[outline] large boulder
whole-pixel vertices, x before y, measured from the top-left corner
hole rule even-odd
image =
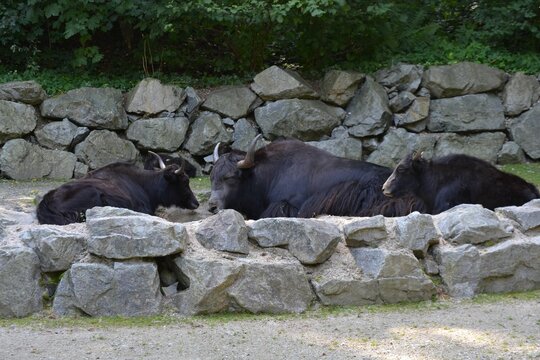
[[[524,232],[531,230],[534,230],[540,227],[540,199],[536,199],[527,203],[522,206],[513,206],[503,207],[495,209],[496,214],[499,214],[515,222],[520,230]]]
[[[39,258],[32,249],[24,246],[2,246],[0,249],[0,317],[23,317],[42,310],[42,289],[40,285],[40,265]]]
[[[505,86],[502,96],[505,114],[511,116],[516,116],[527,110],[537,101],[540,94],[540,85],[538,79],[533,76],[528,76],[521,72],[518,72],[512,76]]]
[[[386,134],[383,139],[383,141],[369,156],[367,161],[384,166],[393,167],[403,158],[409,153],[413,151],[424,152],[424,156],[427,158],[431,158],[438,140],[438,135],[434,134],[414,134],[409,132],[402,128],[391,128]]]
[[[389,107],[388,97],[384,88],[373,80],[371,77],[366,77],[366,79],[358,91],[349,103],[346,109],[347,115],[344,121],[344,125],[350,127],[349,132],[352,136],[360,137],[380,135],[388,129],[392,119],[392,114]]]
[[[185,89],[186,97],[185,101],[180,109],[191,122],[195,114],[198,112],[199,108],[203,101],[202,99],[192,87],[186,87]]]
[[[540,237],[536,236],[528,239],[511,239],[491,247],[481,253],[479,261],[479,271],[480,279],[477,289],[477,293],[494,293],[524,291],[540,289]]]
[[[296,98],[307,99],[313,99],[318,97],[317,93],[300,75],[293,71],[281,69],[280,67],[274,65],[258,74],[254,77],[254,81],[251,85],[251,89],[264,100],[272,100]]]
[[[0,244],[1,244],[5,233],[7,228],[12,225],[28,225],[34,223],[35,219],[35,215],[24,212],[11,210],[6,208],[0,207]]]
[[[496,95],[490,94],[476,94],[474,95],[468,95],[446,99],[437,99],[431,101],[430,110],[427,126],[428,130],[432,132],[457,132],[478,131],[505,130],[504,110],[500,99]]]
[[[453,133],[445,133],[440,136],[436,144],[434,151],[434,157],[440,157],[453,154],[464,154],[480,158],[491,163],[495,163],[497,159],[497,155],[505,142],[506,136],[503,132],[486,132],[472,135],[460,135]]]
[[[187,139],[184,144],[184,148],[192,154],[201,156],[210,154],[215,145],[219,142],[228,143],[232,140],[232,135],[227,130],[223,124],[219,115],[211,112],[202,112],[191,126],[191,129]]]
[[[158,271],[156,263],[137,260],[124,262],[105,262],[97,260],[86,262],[76,263],[64,274],[56,292],[53,303],[53,313],[60,315],[79,315],[83,314],[93,316],[140,316],[155,315],[160,312],[162,296],[160,292]]]
[[[510,120],[508,125],[508,129],[513,140],[524,150],[527,155],[536,160],[540,158],[540,141],[538,141],[538,135],[540,132],[540,103],[537,103],[532,109],[522,114],[518,117]]]
[[[174,151],[178,149],[184,141],[189,125],[189,120],[183,117],[157,118],[137,120],[130,125],[126,133],[126,137],[130,140],[134,141],[140,147],[146,149],[166,151]]]
[[[513,141],[505,142],[497,155],[497,163],[502,165],[507,164],[524,163],[526,160],[525,155],[523,151],[519,145]]]
[[[0,84],[0,100],[6,100],[11,101],[20,102],[32,105],[39,105],[47,96],[41,85],[34,81],[16,81],[14,82]]]
[[[258,134],[258,130],[257,126],[254,122],[244,118],[237,120],[234,126],[234,131],[232,137],[233,144],[230,146],[234,149],[243,151],[247,151],[252,141]]]
[[[102,210],[102,208],[94,208],[86,211],[86,222],[89,234],[88,245],[88,251],[93,254],[111,259],[123,259],[167,256],[178,253],[184,250],[187,237],[187,232],[183,224],[169,222],[158,217],[138,213],[123,209],[119,209],[119,214],[115,216],[113,208]]]
[[[439,235],[434,225],[432,216],[425,214],[421,214],[417,212],[413,212],[409,216],[396,218],[396,236],[398,241],[402,246],[411,250],[417,258],[425,258],[427,254],[429,247],[439,242]]]
[[[344,234],[347,246],[354,247],[378,247],[382,241],[388,237],[388,233],[385,222],[385,218],[381,215],[377,215],[369,218],[358,218],[343,225]]]
[[[328,259],[343,236],[338,227],[330,223],[324,221],[313,219],[271,218],[257,220],[249,225],[249,238],[257,242],[261,247],[278,246],[288,245],[289,250],[301,263],[309,265],[321,263]]]
[[[314,142],[308,142],[308,144],[328,152],[335,156],[351,159],[358,160],[362,160],[362,140],[350,137],[343,137],[345,138],[331,139]]]
[[[389,88],[397,88],[398,91],[403,91],[416,92],[422,80],[423,69],[420,65],[404,64],[397,64],[391,68],[378,71],[375,75],[377,82]]]
[[[186,289],[181,291],[174,295],[172,302],[180,313],[188,315],[211,313],[227,311],[246,311],[254,313],[273,313],[302,312],[308,309],[314,297],[307,278],[301,266],[296,262],[289,259],[277,259],[271,255],[264,257],[231,260],[230,258],[218,257],[196,253],[175,258],[175,264],[188,285]]]
[[[255,110],[255,118],[263,133],[266,138],[273,138],[281,136],[298,138],[304,141],[314,140],[318,140],[324,135],[329,135],[334,127],[338,126],[345,115],[345,111],[341,108],[330,106],[318,100],[307,100],[291,99],[289,100],[280,100],[268,104]]]
[[[260,99],[248,87],[242,86],[236,86],[232,87],[228,87],[216,90],[210,93],[207,98],[201,106],[204,109],[219,113],[224,116],[236,119],[247,116],[252,109],[261,103]]]
[[[354,95],[359,85],[364,79],[366,75],[357,72],[336,70],[331,70],[324,75],[321,87],[321,100],[339,106],[345,106]]]
[[[231,209],[227,209],[219,212],[219,213],[204,220],[194,230],[196,238],[205,248],[244,254],[249,254],[248,231],[245,222],[241,214]]]
[[[93,130],[84,141],[76,145],[74,152],[78,159],[84,162],[92,169],[96,169],[111,163],[119,161],[133,162],[137,158],[138,152],[134,145],[130,141],[122,139],[115,133],[107,130]]]
[[[425,125],[419,127],[416,125],[419,122],[428,118],[430,105],[430,99],[427,97],[416,97],[409,108],[402,114],[394,114],[394,124],[397,126],[405,126],[416,132],[424,131]],[[414,126],[409,125],[411,124],[415,124]]]
[[[481,64],[466,62],[450,65],[434,66],[425,71],[423,75],[422,86],[428,89],[435,98],[444,98],[499,90],[504,84],[506,80],[506,76],[503,71]]]
[[[42,225],[30,228],[22,232],[19,237],[24,244],[33,249],[39,258],[41,271],[46,272],[50,272],[65,271],[80,258],[86,249],[87,239],[87,234],[85,224],[71,224],[66,226],[46,225]]]
[[[44,149],[37,145],[32,144],[22,139],[15,139],[7,142],[0,153],[0,168],[3,173],[11,179],[20,180],[41,178],[62,179],[68,179],[73,176],[76,160],[75,155],[66,151]]]
[[[62,119],[67,118],[79,125],[94,128],[115,130],[126,129],[128,125],[128,121],[126,113],[123,106],[123,96],[120,90],[109,88],[86,88],[88,87],[71,90],[64,94],[51,98],[45,100],[41,105],[41,113],[42,117],[58,118]]]
[[[146,78],[139,82],[128,94],[126,100],[126,111],[130,113],[143,114],[147,114],[151,115],[166,111],[169,112],[173,112],[177,110],[183,102],[186,97],[184,90],[175,86],[167,85],[163,85],[158,79]]]
[[[38,116],[33,106],[2,100],[0,100],[0,145],[11,139],[21,137],[32,132],[36,127]]]
[[[57,121],[49,123],[34,132],[39,144],[44,147],[57,150],[67,150],[83,140],[87,136],[90,131],[87,127],[79,127],[71,122],[67,118],[62,121]]]
[[[492,211],[484,208],[480,205],[462,204],[437,215],[434,217],[436,225],[445,240],[451,243],[460,245],[463,244],[480,244],[489,241],[495,241],[512,235],[512,229],[507,229]]]
[[[439,266],[439,272],[442,280],[448,290],[449,295],[453,297],[473,297],[477,292],[477,288],[480,277],[480,263],[479,259],[480,253],[478,249],[474,246],[469,244],[465,244],[456,247],[448,245],[440,245],[436,246],[434,252],[435,258]]]

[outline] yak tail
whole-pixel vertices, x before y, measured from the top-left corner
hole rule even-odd
[[[298,217],[310,218],[320,215],[353,216],[368,216],[383,215],[389,217],[404,216],[414,211],[426,212],[427,208],[422,200],[414,195],[408,194],[401,197],[391,198],[385,197],[380,188],[379,184],[365,184],[365,182],[351,181],[349,182],[341,183],[324,192],[318,193],[306,200],[298,212]]]

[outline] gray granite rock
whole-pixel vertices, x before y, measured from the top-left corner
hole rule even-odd
[[[527,110],[537,101],[540,94],[540,85],[538,80],[533,76],[528,76],[521,72],[518,72],[512,76],[506,84],[503,91],[502,98],[504,106],[505,114],[511,116],[516,116]]]
[[[16,82],[11,82],[0,84],[0,100],[6,100],[11,101],[20,102],[32,105],[39,105],[47,96],[41,85],[34,81],[14,81]]]
[[[224,116],[236,119],[247,116],[256,101],[259,100],[260,105],[260,100],[255,93],[252,92],[248,87],[242,86],[233,86],[231,87],[227,87],[216,90],[210,93],[207,98],[201,106],[204,109],[219,113]]]
[[[501,149],[497,155],[497,164],[509,164],[524,163],[526,160],[524,153],[520,146],[516,143],[512,141],[508,141],[504,143]]]
[[[117,161],[134,162],[139,153],[135,147],[130,141],[122,139],[115,133],[108,130],[93,130],[85,140],[76,146],[74,152],[78,159],[87,164],[90,169],[96,169]]]
[[[411,250],[417,258],[425,258],[429,247],[439,242],[439,236],[433,222],[432,216],[425,214],[421,214],[417,212],[414,212],[405,217],[399,217],[395,219],[396,225],[396,236],[398,241],[402,246]]]
[[[343,225],[344,234],[347,246],[354,247],[378,247],[382,241],[386,239],[388,235],[385,223],[385,218],[381,214],[373,217],[356,219]]]
[[[234,131],[232,137],[233,142],[231,146],[232,148],[237,150],[246,151],[254,138],[258,135],[258,131],[257,126],[254,122],[244,118],[240,118],[234,125]]]
[[[184,148],[193,155],[206,155],[211,154],[214,147],[218,142],[225,143],[229,143],[233,136],[228,132],[223,124],[219,115],[211,112],[202,112],[191,126],[191,129],[187,139],[184,144]]]
[[[505,134],[501,132],[486,132],[472,135],[460,135],[452,133],[444,133],[439,137],[434,150],[434,157],[441,157],[453,154],[464,154],[480,158],[491,163],[495,163],[497,159],[497,155],[504,143],[506,138]]]
[[[0,100],[0,146],[8,140],[24,136],[32,132],[36,126],[38,117],[36,112],[33,106],[4,100]]]
[[[513,140],[523,149],[525,153],[533,159],[540,159],[540,141],[538,141],[538,135],[540,132],[540,103],[537,103],[532,109],[523,113],[519,117],[509,120],[508,129]]]
[[[65,271],[80,258],[86,249],[87,239],[87,234],[85,224],[75,224],[67,226],[41,225],[23,231],[19,236],[23,243],[34,250],[39,258],[41,271],[44,272],[50,272]]]
[[[58,315],[69,315],[84,314],[92,316],[142,316],[155,315],[160,312],[162,296],[160,292],[158,272],[156,264],[152,262],[137,261],[123,262],[95,262],[75,263],[63,277],[58,287],[53,303],[53,312]]]
[[[170,85],[163,85],[159,80],[151,78],[146,78],[140,82],[127,94],[126,103],[126,111],[130,113],[143,114],[157,114],[164,111],[173,112],[178,109],[186,97],[186,94],[183,89]]]
[[[331,70],[326,73],[323,79],[321,87],[321,100],[331,103],[338,106],[345,106],[354,95],[359,85],[364,79],[366,75],[351,71]]]
[[[446,98],[463,95],[494,91],[500,89],[504,84],[506,80],[506,76],[503,71],[481,64],[466,62],[462,62],[453,65],[433,66],[426,70],[423,74],[422,86],[426,87],[435,98]]]
[[[434,218],[435,223],[445,240],[454,244],[480,244],[490,240],[495,241],[512,235],[512,229],[506,229],[504,225],[492,211],[484,208],[480,205],[462,204],[437,215]]]
[[[407,91],[403,91],[398,94],[392,98],[391,98],[389,102],[389,106],[393,113],[399,113],[401,112],[411,105],[412,103],[416,98],[416,96],[412,93]]]
[[[504,110],[501,101],[496,95],[488,94],[475,94],[443,99],[431,100],[430,111],[427,126],[428,130],[432,132],[455,132],[482,131],[505,130]]]
[[[128,125],[128,121],[126,113],[123,106],[123,96],[120,90],[109,88],[91,88],[86,87],[68,91],[67,93],[46,99],[40,106],[42,117],[58,118],[62,119],[67,118],[79,125],[94,128],[115,130],[126,129]]]
[[[503,207],[495,209],[496,214],[501,215],[514,221],[517,225],[520,230],[525,232],[540,227],[540,199],[536,199],[521,206],[515,206]]]
[[[121,209],[115,215],[115,209],[111,208],[103,211],[96,208],[86,211],[86,222],[89,234],[88,245],[88,251],[93,254],[112,259],[124,259],[167,256],[184,251],[187,236],[187,232],[183,224],[172,223],[157,217],[138,213],[123,215],[131,210]]]
[[[51,149],[62,150],[67,150],[81,141],[89,134],[90,130],[86,127],[79,127],[68,120],[69,119],[63,119],[65,120],[52,122],[45,125],[41,128],[35,131],[35,135],[39,144],[44,147]]]
[[[184,141],[189,125],[189,120],[184,117],[173,117],[171,118],[162,118],[142,119],[136,121],[130,125],[126,132],[126,137],[130,140],[134,141],[140,148],[163,151],[174,151],[178,149]]]
[[[264,100],[272,100],[298,98],[301,99],[313,99],[318,97],[317,93],[300,75],[293,71],[281,69],[280,67],[274,65],[266,69],[254,77],[254,81],[251,85],[251,89],[256,93]]]
[[[349,133],[354,136],[361,137],[379,135],[385,132],[388,128],[392,119],[392,115],[389,106],[387,94],[383,87],[375,82],[372,78],[366,77],[365,81],[348,105],[346,109],[347,115],[344,121],[344,125],[350,127]]]
[[[44,149],[37,145],[32,144],[22,139],[14,139],[7,142],[0,153],[0,168],[5,175],[12,179],[21,180],[42,178],[61,179],[68,179],[73,176],[76,160],[75,155],[65,151]]]
[[[479,258],[480,254],[478,250],[475,246],[468,244],[455,247],[448,245],[440,246],[436,246],[434,252],[436,260],[439,265],[441,279],[448,289],[449,295],[453,297],[473,297],[477,292],[477,288],[480,277],[480,263]]]
[[[204,220],[194,230],[196,238],[205,248],[236,253],[249,254],[248,235],[248,230],[241,214],[231,209],[227,209],[219,212],[219,213]]]
[[[357,160],[362,160],[362,140],[350,137],[344,137],[337,139],[331,139],[320,141],[311,142],[307,142],[308,144],[331,153],[333,155],[340,157]]]
[[[397,126],[403,126],[417,123],[428,118],[430,105],[430,99],[426,97],[416,97],[412,104],[405,113],[401,114],[394,114],[394,124]],[[418,132],[422,131],[425,127],[421,128],[417,128],[413,128]]]
[[[400,63],[390,68],[377,71],[375,74],[376,81],[389,88],[395,87],[400,91],[404,91],[415,92],[420,85],[422,79],[423,69],[421,66],[417,65]]]
[[[32,249],[24,246],[0,246],[0,317],[23,317],[42,310],[42,289],[40,285],[40,265],[39,258]]]
[[[281,136],[294,137],[304,141],[314,140],[318,140],[324,135],[329,135],[334,127],[338,126],[345,115],[344,110],[340,108],[331,106],[317,100],[307,100],[292,99],[288,100],[279,100],[255,109],[255,120],[260,127],[265,137],[270,139]]]

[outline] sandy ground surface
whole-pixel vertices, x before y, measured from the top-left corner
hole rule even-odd
[[[326,310],[317,310],[306,315],[270,316],[250,316],[232,315],[222,319],[200,317],[170,319],[165,324],[151,319],[143,322],[145,326],[121,325],[96,325],[90,321],[67,325],[62,321],[48,318],[42,314],[28,321],[0,320],[0,359],[402,359],[540,359],[540,291],[517,299],[508,297],[487,303],[478,303],[470,301],[446,301],[412,307],[406,306],[365,308],[342,310],[330,316]],[[37,198],[62,183],[55,181],[23,182],[0,181],[0,206],[17,211],[34,212]]]
[[[0,327],[0,359],[237,359],[540,359],[540,298],[525,300],[500,300],[488,303],[458,302],[443,302],[412,309],[406,306],[384,307],[345,311],[330,315],[320,310],[305,315],[276,316],[228,317],[224,320],[200,317],[174,320],[164,325],[152,325],[151,320],[143,326],[105,326],[80,323],[73,326],[57,325],[54,320],[33,320],[23,325],[4,321]]]

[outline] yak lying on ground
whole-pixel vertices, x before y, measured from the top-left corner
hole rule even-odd
[[[191,178],[196,177],[196,173],[197,171],[195,167],[190,163],[181,157],[175,157],[162,153],[158,153],[159,157],[161,158],[165,165],[170,165],[175,164],[183,168],[186,174]],[[159,162],[156,156],[154,156],[152,152],[149,152],[146,157],[144,164],[144,169],[150,170],[159,169]]]
[[[430,161],[423,159],[420,154],[410,154],[399,163],[382,188],[385,196],[398,196],[403,193],[413,193],[422,199],[426,205],[429,213],[437,214],[462,203],[480,204],[484,207],[492,210],[497,207],[509,206],[514,205],[519,206],[533,199],[540,197],[540,193],[536,187],[517,176],[503,172],[487,162],[467,155],[451,155]]]
[[[211,175],[212,190],[209,205],[209,211],[227,208],[237,210],[251,219],[270,217],[312,217],[322,214],[334,215],[367,216],[382,214],[388,216],[398,216],[405,215],[415,210],[421,211],[425,208],[419,199],[410,195],[392,199],[385,198],[380,189],[384,181],[391,173],[391,169],[366,162],[341,158],[297,140],[288,139],[276,141],[255,152],[255,145],[260,135],[254,139],[247,153],[235,150],[219,156],[219,143],[214,150],[214,165]]]
[[[127,163],[114,163],[90,172],[84,177],[67,183],[47,193],[37,207],[37,218],[41,224],[55,224],[60,225],[85,221],[85,211],[96,206],[110,206],[124,208],[148,214],[153,214],[158,206],[176,206],[189,209],[196,209],[199,205],[189,186],[189,179],[182,168],[175,165],[166,166],[160,158],[160,170],[144,170]]]

